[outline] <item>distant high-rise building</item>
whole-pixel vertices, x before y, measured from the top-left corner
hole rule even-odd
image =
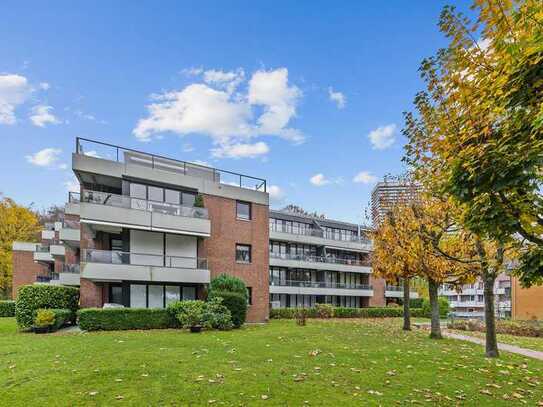
[[[373,225],[376,226],[383,221],[388,212],[392,210],[395,205],[402,202],[407,202],[417,200],[421,190],[421,186],[408,179],[399,177],[385,177],[384,180],[377,183],[372,192],[371,201],[371,213]]]

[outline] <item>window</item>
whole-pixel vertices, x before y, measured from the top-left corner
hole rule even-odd
[[[248,305],[252,305],[252,287],[247,287],[247,303]]]
[[[246,263],[250,263],[251,261],[251,246],[249,245],[237,244],[236,247],[236,260],[237,262]]]
[[[146,186],[144,185],[132,183],[130,185],[130,196],[134,198],[142,199],[146,199],[147,198],[146,193]]]
[[[172,190],[166,189],[165,192],[165,202],[172,204],[179,204],[180,202],[180,195],[181,195],[179,191]]]
[[[188,207],[193,207],[195,202],[196,194],[192,193],[184,192],[182,194],[182,205]]]
[[[113,285],[112,283],[109,287],[109,303],[113,303],[122,305],[123,304],[122,299],[122,286],[120,285]]]
[[[164,190],[161,188],[152,186],[148,186],[148,199],[151,201],[159,202],[163,202],[164,200]]]
[[[236,204],[236,215],[237,219],[246,220],[250,220],[251,218],[251,204],[246,202],[237,201]]]

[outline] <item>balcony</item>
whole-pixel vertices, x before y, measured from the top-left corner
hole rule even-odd
[[[342,259],[331,257],[315,256],[300,254],[286,254],[270,252],[269,254],[271,266],[287,267],[292,268],[300,268],[324,270],[350,272],[370,274],[371,272],[371,268],[368,263],[357,260]]]
[[[50,254],[54,257],[56,256],[60,257],[64,257],[65,255],[65,248],[63,245],[59,244],[52,244],[49,246],[49,250]]]
[[[55,231],[53,230],[42,230],[41,235],[42,240],[53,240],[55,237]]]
[[[207,259],[192,257],[165,256],[141,253],[87,249],[82,251],[81,261],[82,265],[81,277],[93,280],[123,280],[192,283],[200,283],[205,284],[210,282],[210,273],[207,267]]]
[[[74,246],[78,247],[80,242],[80,223],[77,221],[64,220],[62,227],[59,232],[59,239],[62,241]]]
[[[270,233],[270,239],[273,240],[312,244],[320,246],[326,246],[332,248],[344,249],[356,251],[368,252],[372,250],[372,241],[360,236],[345,238],[346,236],[326,234],[321,230],[316,228],[308,228],[295,230],[291,228],[285,228],[284,226],[281,228],[275,225],[269,227]]]
[[[50,252],[50,247],[48,246],[40,245],[36,245],[36,248],[34,254],[33,252],[33,257],[34,261],[41,262],[54,262],[54,259]]]
[[[59,284],[65,285],[80,286],[80,264],[63,264],[63,269],[58,275],[58,280]]]
[[[361,284],[346,284],[331,282],[318,282],[291,280],[272,280],[270,282],[270,293],[291,294],[322,295],[362,296],[367,297],[373,296],[373,289],[371,285]]]
[[[128,196],[85,190],[81,197],[80,210],[81,222],[125,227],[199,236],[210,236],[210,222],[208,218],[208,212],[206,208],[190,207],[135,198]]]
[[[450,307],[453,308],[477,308],[484,307],[484,301],[450,301]]]
[[[385,292],[385,297],[392,298],[403,298],[403,288],[402,286],[398,286],[386,285]],[[419,297],[418,293],[415,291],[410,291],[409,295],[410,299],[415,299]]]

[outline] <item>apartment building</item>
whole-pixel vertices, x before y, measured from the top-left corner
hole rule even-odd
[[[276,308],[291,307],[312,307],[318,303],[325,303],[343,307],[354,307],[383,306],[403,295],[402,288],[395,286],[388,286],[383,279],[373,277],[370,258],[372,244],[368,236],[368,230],[357,225],[304,214],[271,210],[269,217],[270,239],[269,246],[270,268],[270,305]],[[417,297],[417,292],[412,292],[412,298]]]
[[[268,197],[265,180],[249,176],[158,156],[90,140],[77,138],[71,166],[82,187],[79,194],[71,193],[65,209],[65,219],[44,233],[42,244],[14,243],[14,289],[31,280],[81,286],[81,307],[100,307],[107,303],[115,303],[130,307],[164,307],[174,300],[204,298],[207,285],[214,276],[225,273],[241,278],[246,283],[250,295],[248,321],[267,321],[269,304],[268,257]],[[24,272],[21,263],[31,264],[30,258],[35,264]]]
[[[373,189],[371,195],[371,213],[373,225],[376,226],[384,220],[386,216],[394,207],[396,205],[403,202],[416,201],[418,198],[421,191],[421,187],[409,180],[398,177],[385,177],[383,181],[377,183]]]
[[[448,285],[443,285],[439,291],[439,295],[444,296],[448,299],[451,311],[455,316],[463,318],[483,318],[485,305],[484,300],[484,289],[482,280],[474,283],[462,286],[460,289],[456,289],[452,286]],[[502,273],[497,278],[494,286],[495,304],[495,313],[497,317],[508,318],[512,316],[511,285],[511,278],[508,274]]]

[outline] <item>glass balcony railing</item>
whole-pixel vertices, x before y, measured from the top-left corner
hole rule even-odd
[[[360,237],[355,235],[340,235],[328,233],[324,233],[324,231],[316,228],[297,228],[274,225],[269,225],[270,232],[278,232],[291,234],[298,235],[310,236],[339,241],[358,242],[369,245],[371,244],[371,240],[364,237]]]
[[[50,252],[50,248],[49,246],[41,245],[36,245],[36,250],[34,251],[41,253],[48,253]]]
[[[362,261],[353,259],[347,259],[331,257],[317,256],[302,254],[291,254],[271,252],[269,254],[270,258],[299,261],[319,263],[341,264],[345,265],[367,267],[371,267],[369,262]]]
[[[75,220],[65,220],[63,221],[63,225],[62,227],[66,229],[80,229],[80,222]]]
[[[68,202],[71,203],[80,203],[80,193],[78,192],[69,192],[68,195]]]
[[[120,265],[135,265],[152,266],[172,268],[207,269],[207,259],[194,257],[168,256],[132,252],[112,251],[92,249],[83,249],[82,254],[81,261],[87,263],[117,264]]]
[[[84,190],[81,198],[81,202],[103,205],[154,212],[170,215],[185,217],[208,219],[208,212],[207,208],[182,206],[183,205],[141,199],[128,196],[103,192]]]
[[[62,272],[64,273],[79,274],[80,272],[80,265],[78,264],[63,264]]]
[[[333,282],[318,282],[308,281],[290,280],[286,280],[270,279],[270,285],[275,286],[303,287],[316,288],[325,288],[348,289],[372,290],[372,286],[367,284],[349,284]]]

